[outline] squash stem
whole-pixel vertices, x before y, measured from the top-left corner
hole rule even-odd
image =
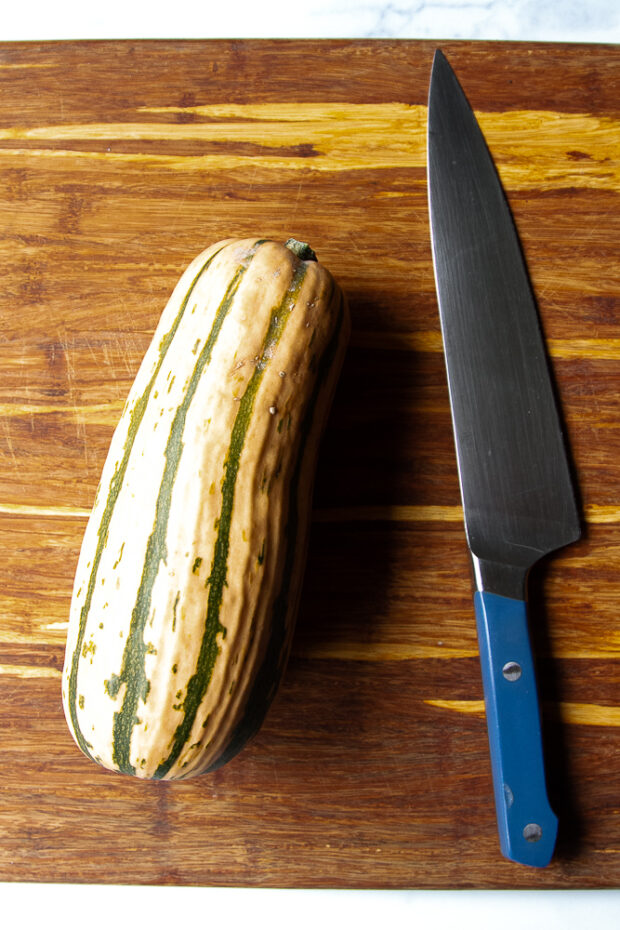
[[[288,248],[302,260],[307,261],[318,261],[317,256],[308,243],[300,241],[294,238],[289,238],[284,245]]]

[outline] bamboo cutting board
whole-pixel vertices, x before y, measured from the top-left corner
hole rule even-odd
[[[511,202],[539,303],[578,480],[584,521],[584,538],[535,571],[532,580],[533,632],[539,663],[551,797],[562,822],[557,854],[548,870],[533,871],[502,860],[497,843],[469,571],[461,514],[430,252],[425,173],[426,98],[434,43],[401,41],[220,41],[17,44],[0,45],[0,464],[0,880],[399,888],[530,887],[615,887],[620,882],[619,634],[620,568],[620,219],[620,51],[619,47],[450,42],[442,45],[480,118]],[[320,459],[308,569],[293,655],[280,693],[257,739],[224,769],[187,783],[145,783],[106,772],[82,757],[67,732],[60,703],[60,678],[70,594],[81,539],[113,428],[162,308],[184,266],[208,244],[224,237],[255,235],[308,240],[349,293],[354,334]]]

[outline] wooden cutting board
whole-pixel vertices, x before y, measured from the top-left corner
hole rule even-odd
[[[467,554],[462,523],[429,243],[425,159],[426,99],[434,43],[374,41],[129,42],[0,44],[0,533],[0,880],[383,888],[614,887],[620,882],[619,632],[620,574],[620,47],[443,42],[484,129],[508,193],[536,291],[567,428],[583,510],[584,538],[536,570],[532,577],[533,635],[538,656],[551,797],[562,822],[556,858],[547,870],[532,870],[504,861],[498,852]],[[354,330],[319,467],[309,561],[293,655],[280,693],[258,738],[224,769],[187,783],[146,783],[106,772],[82,757],[66,730],[60,699],[60,676],[72,582],[81,539],[113,428],[164,303],[187,262],[221,237],[255,235],[308,240],[349,294]]]

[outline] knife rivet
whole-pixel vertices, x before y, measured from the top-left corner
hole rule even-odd
[[[542,837],[543,832],[541,826],[535,823],[527,824],[523,830],[523,836],[526,841],[531,842],[538,842]]]
[[[506,663],[503,667],[502,671],[504,676],[506,680],[510,681],[514,681],[518,680],[521,676],[522,672],[521,666],[517,663],[512,661]]]

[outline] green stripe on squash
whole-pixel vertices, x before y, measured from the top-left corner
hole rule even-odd
[[[88,615],[102,553],[105,545],[109,523],[116,501],[119,495],[136,434],[147,410],[156,378],[166,357],[166,353],[177,331],[191,295],[198,281],[221,250],[217,249],[204,263],[196,275],[181,305],[170,330],[162,337],[159,347],[159,359],[155,370],[146,388],[129,414],[129,428],[123,458],[115,470],[109,489],[105,507],[97,534],[98,541],[94,554],[85,603],[80,613],[79,629],[76,648],[71,658],[66,707],[68,707],[74,735],[81,749],[91,758],[90,748],[81,731],[76,712],[77,675],[80,651],[84,637],[86,619]],[[120,686],[119,676],[113,676]]]
[[[288,541],[284,565],[282,586],[275,599],[272,614],[272,632],[267,651],[261,664],[258,668],[247,704],[248,710],[230,737],[225,751],[208,765],[205,771],[213,771],[230,761],[258,731],[273,700],[282,677],[288,657],[287,650],[290,643],[290,637],[286,622],[292,598],[300,592],[291,591],[291,581],[295,577],[294,562],[299,556],[300,534],[300,517],[297,496],[301,481],[302,466],[312,467],[313,462],[308,463],[306,457],[313,438],[313,430],[321,430],[324,424],[316,415],[318,397],[329,382],[329,377],[342,346],[343,333],[347,326],[346,306],[341,292],[337,322],[331,342],[322,358],[312,397],[300,430],[302,439],[291,484],[287,533]]]

